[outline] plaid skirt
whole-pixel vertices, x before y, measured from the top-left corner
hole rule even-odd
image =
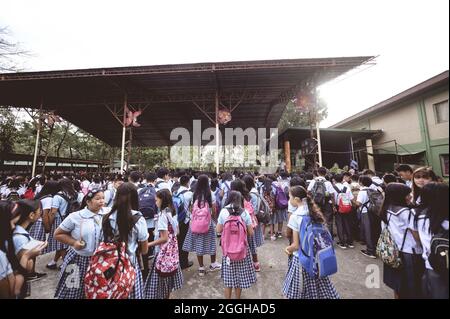
[[[56,213],[55,218],[51,227],[48,239],[48,245],[45,251],[45,253],[49,253],[54,251],[63,250],[67,249],[68,246],[58,241],[54,238],[54,233],[55,231],[59,226],[62,222],[62,219],[59,213]]]
[[[251,236],[247,236],[248,244],[250,251],[252,255],[256,255],[257,253],[257,249],[255,237],[255,233]]]
[[[143,299],[144,295],[143,297],[144,283],[142,273],[140,268],[139,265],[134,267],[136,272],[136,278],[134,287],[128,298],[129,299]]]
[[[227,264],[225,255],[222,258],[222,262],[221,277],[224,283],[225,287],[230,288],[237,288],[246,289],[251,287],[256,281],[256,274],[253,263],[250,249],[248,248],[247,254],[246,258],[240,261],[231,261],[229,266]]]
[[[144,286],[143,297],[145,299],[167,299],[170,293],[181,288],[183,283],[183,276],[180,266],[174,276],[168,277],[162,277],[156,272],[155,267],[155,262],[153,262],[150,273],[146,281]],[[152,260],[156,260],[156,257]]]
[[[55,294],[55,298],[60,299],[85,299],[84,286],[84,278],[86,274],[89,264],[90,260],[90,256],[82,256],[76,253],[73,249],[69,249],[64,259],[61,269],[59,277],[59,281],[56,290]]]
[[[31,227],[29,231],[30,237],[37,240],[41,241],[45,241],[46,239],[46,235],[42,220],[43,219],[38,219]]]
[[[301,278],[300,280],[301,272],[301,268],[299,262],[298,257],[294,256],[289,256],[288,263],[288,268],[284,282],[283,287],[283,294],[289,299],[301,299]]]
[[[340,299],[339,295],[336,290],[329,277],[319,278],[313,278],[305,271],[303,267],[299,267],[301,268],[301,275],[300,277],[302,282],[301,285],[300,299]]]
[[[274,225],[275,224],[283,223],[283,222],[287,221],[287,209],[275,209],[271,217],[271,219],[270,224]]]
[[[256,247],[261,247],[264,243],[264,235],[262,232],[262,228],[260,223],[258,223],[258,225],[254,230],[254,235]]]
[[[190,226],[185,238],[182,249],[187,252],[196,252],[197,256],[210,255],[216,255],[216,237],[215,224],[212,220],[207,234],[196,234],[192,233]]]

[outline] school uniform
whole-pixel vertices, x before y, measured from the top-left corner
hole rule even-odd
[[[169,277],[162,277],[156,272],[155,265],[160,248],[159,246],[155,246],[155,256],[150,273],[144,285],[144,299],[165,299],[171,292],[181,288],[183,283],[183,276],[180,265],[175,274]],[[171,216],[171,212],[168,209],[158,213],[155,225],[155,241],[160,237],[159,231],[169,231],[169,222],[177,236],[177,232],[178,224],[175,218]]]
[[[434,271],[428,260],[431,250],[431,242],[433,235],[430,230],[430,221],[426,214],[421,214],[417,220],[417,226],[416,230],[418,231],[423,250],[422,257],[425,263],[425,270],[422,279],[422,297],[429,299],[449,299],[449,276],[443,276]],[[445,220],[441,223],[441,227],[447,230],[449,229],[449,220]],[[410,225],[410,227],[414,227],[414,225]]]
[[[357,202],[361,203],[363,206],[360,207],[359,210],[361,218],[361,226],[363,230],[365,244],[366,242],[367,252],[370,254],[375,255],[376,248],[376,244],[378,239],[375,234],[373,225],[375,221],[372,215],[368,213],[369,198],[368,195],[367,190],[370,187],[362,187],[358,193]]]
[[[135,224],[129,234],[128,238],[127,247],[126,251],[129,258],[136,272],[136,277],[135,284],[133,290],[130,294],[129,299],[143,299],[144,284],[143,279],[142,273],[139,265],[137,257],[136,252],[138,248],[138,243],[147,241],[149,236],[145,219],[140,212],[132,210],[132,215],[142,215]],[[118,236],[117,221],[117,212],[113,212],[109,217],[111,227],[115,232]]]
[[[283,285],[283,294],[289,299],[300,299],[301,295],[301,267],[299,262],[298,251],[294,251],[293,254],[288,257],[288,268]],[[291,215],[288,222],[287,227],[295,231],[299,232],[299,226],[301,222],[302,217],[309,214],[307,205],[302,205],[304,206],[296,207],[292,206]]]
[[[69,232],[71,237],[77,240],[83,239],[86,244],[85,248],[77,250],[71,247],[68,250],[63,262],[59,276],[59,281],[54,296],[58,299],[84,299],[84,280],[89,264],[91,255],[93,255],[99,244],[103,240],[102,231],[102,221],[103,215],[107,214],[111,209],[104,207],[96,214],[86,208],[76,212],[71,213],[58,227],[65,232]]]
[[[242,260],[238,261],[234,261],[228,260],[227,256],[222,256],[222,260],[221,277],[224,283],[225,287],[230,288],[237,288],[246,289],[251,287],[256,281],[256,274],[252,259],[251,252],[249,248],[247,248],[247,253],[246,257]],[[225,208],[221,210],[218,219],[218,224],[224,225],[224,224],[230,215],[229,211]],[[246,226],[251,226],[251,218],[248,212],[244,210],[244,212],[240,215],[244,222]]]
[[[331,182],[326,180],[325,177],[319,176],[311,181],[308,186],[307,191],[311,193],[314,188],[316,181],[323,181],[326,189],[326,201],[325,205],[319,205],[322,212],[326,220],[327,224],[327,226],[333,238],[334,238],[334,230],[333,232],[334,224],[334,214],[332,204],[330,200],[331,196],[335,196],[335,191],[333,187]]]
[[[116,193],[116,189],[114,188],[110,189],[108,189],[104,192],[105,200],[105,207],[109,207],[111,208],[113,206]]]
[[[215,232],[216,224],[211,217],[209,228],[207,233],[203,234],[195,234],[191,232],[191,227],[189,227],[188,231],[185,238],[183,245],[183,250],[189,252],[195,252],[197,256],[212,255],[216,255],[216,230]],[[212,206],[215,204],[214,198],[212,198]],[[212,207],[210,208],[210,213],[212,213]]]
[[[189,206],[192,200],[193,193],[189,189],[184,186],[181,186],[175,194],[181,194],[180,197],[183,201],[183,204],[186,211],[186,217],[183,221],[179,221],[179,234],[177,238],[178,242],[179,255],[180,261],[180,266],[183,268],[187,267],[189,262],[188,258],[189,252],[184,251],[182,248],[187,234],[189,229],[189,218],[190,214],[189,210]]]
[[[280,209],[276,207],[271,217],[270,225],[274,225],[283,223],[288,220],[287,219],[287,208],[285,209]],[[278,186],[282,188],[284,190],[289,188],[289,180],[283,180],[283,179],[275,183],[274,181],[272,184],[272,193],[274,197],[276,203],[276,188],[274,187]],[[288,194],[286,194],[287,196],[288,198]]]
[[[48,239],[48,245],[44,253],[54,252],[53,251],[63,250],[67,249],[67,245],[64,244],[58,241],[54,238],[54,232],[59,226],[65,218],[65,213],[68,206],[68,202],[58,193],[52,199],[51,209],[58,208],[52,225],[50,231]]]
[[[2,280],[6,278],[10,275],[13,274],[13,271],[10,263],[7,257],[6,253],[1,250],[0,251],[0,280]]]
[[[263,236],[261,224],[258,221],[258,224],[256,228],[254,228],[254,232],[253,236],[249,237],[249,244],[252,254],[256,254],[256,248],[261,247],[264,243],[264,236]],[[259,199],[257,195],[254,194],[258,192],[257,191],[256,188],[252,188],[250,192],[250,198],[251,196],[250,202],[254,210],[255,214],[257,213]],[[252,243],[251,245],[250,243],[250,239]]]
[[[32,225],[29,231],[31,237],[37,240],[41,241],[45,241],[46,239],[46,235],[42,219],[42,217],[41,217]],[[40,199],[42,213],[46,210],[51,210],[52,200],[52,196],[44,196],[46,197]]]
[[[342,245],[352,245],[353,243],[352,229],[351,228],[352,222],[351,217],[351,212],[347,213],[342,213],[336,212],[336,225],[339,241]],[[343,192],[345,187],[345,195],[350,201],[353,200],[353,195],[350,186],[346,183],[347,185],[340,183],[336,183],[335,186],[339,193]],[[338,199],[339,195],[336,190],[335,194],[335,200],[336,206],[338,209]]]
[[[222,209],[225,205],[228,197],[228,194],[231,190],[231,181],[229,180],[225,180],[227,181],[223,181],[220,185],[220,189],[224,192],[223,195],[221,203],[221,207]]]
[[[155,182],[155,185],[156,191],[164,189],[170,190],[169,191],[171,194],[171,185],[167,182],[164,180],[160,178],[157,178]]]
[[[28,231],[21,226],[17,224],[13,232],[13,242],[15,251],[15,255],[17,256],[24,246],[29,243],[33,239],[30,235]],[[23,286],[22,287],[20,294],[20,298],[24,298],[31,295],[31,286],[30,282],[25,282]]]
[[[400,298],[405,299],[414,299],[421,298],[421,280],[424,270],[424,262],[422,258],[422,246],[416,242],[411,232],[410,226],[415,217],[415,211],[407,207],[391,206],[387,210],[387,214],[388,228],[396,245],[400,251],[400,255],[402,262],[401,266],[395,269],[384,264],[383,279],[385,284],[399,294]],[[382,227],[386,227],[386,223],[382,222]]]

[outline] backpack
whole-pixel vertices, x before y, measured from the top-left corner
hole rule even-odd
[[[16,191],[11,191],[8,195],[6,199],[10,201],[11,201],[15,202],[20,200],[20,196],[18,192]]]
[[[284,209],[288,208],[288,199],[286,195],[286,193],[284,189],[282,189],[280,185],[276,185],[275,188],[275,202],[276,208],[280,209]]]
[[[300,247],[299,248],[299,261],[302,266],[311,277],[318,278],[322,278],[333,274],[337,272],[337,261],[333,245],[333,240],[330,233],[324,224],[313,222],[310,216],[303,216],[300,227],[299,236]]]
[[[134,267],[131,262],[126,250],[128,244],[118,241],[117,237],[112,234],[104,234],[103,240],[99,245],[94,254],[90,259],[89,265],[84,280],[85,295],[87,299],[127,299],[129,295],[133,290],[136,278],[136,272]],[[132,216],[132,228],[136,224],[142,215],[136,214]]]
[[[260,194],[255,192],[251,192],[252,195],[253,193],[256,197],[257,195],[258,202],[256,212],[256,217],[259,222],[264,224],[268,224],[270,222],[271,218],[271,211],[267,202]]]
[[[366,207],[368,212],[375,216],[380,217],[381,209],[382,206],[384,201],[384,197],[382,193],[377,190],[370,189],[366,189],[366,190],[368,197],[368,201],[362,205],[362,207]]]
[[[216,206],[216,211],[219,212],[220,212],[221,208],[222,208],[221,205],[220,190],[218,187],[214,193],[215,202]]]
[[[203,234],[208,233],[210,227],[211,219],[211,215],[209,205],[206,201],[203,203],[203,207],[199,207],[199,203],[197,199],[193,205],[192,209],[191,220],[191,225],[190,225],[192,233],[197,234]]]
[[[24,199],[28,199],[33,200],[35,196],[34,192],[33,192],[32,188],[27,188],[27,189],[23,196]]]
[[[326,197],[327,189],[326,191],[325,181],[321,180],[316,180],[312,189],[313,201],[322,208],[325,205],[326,201]]]
[[[155,184],[155,188],[158,188],[159,190],[159,185],[163,183],[164,183],[164,181],[160,181]]]
[[[172,225],[170,221],[168,221],[168,241],[160,246],[160,250],[156,258],[155,265],[155,269],[158,274],[162,277],[169,277],[174,275],[178,271],[179,265],[179,256],[177,236],[176,236]]]
[[[448,276],[449,272],[449,258],[448,254],[449,250],[449,230],[445,230],[445,229],[441,227],[437,234],[434,234],[431,240],[430,249],[430,253],[428,257],[429,262],[434,271],[443,276]]]
[[[156,192],[155,188],[151,186],[147,186],[139,191],[138,195],[139,205],[139,210],[143,215],[145,219],[153,219],[156,212],[157,212],[156,201]]]
[[[247,227],[239,213],[237,215],[231,208],[227,208],[230,214],[224,223],[222,232],[221,237],[221,244],[223,256],[227,257],[232,261],[239,261],[245,259],[247,255],[248,244],[247,235]]]
[[[171,193],[174,194],[177,192],[178,192],[179,189],[181,185],[179,181],[178,181],[174,183],[171,188]]]
[[[272,215],[273,211],[275,208],[275,203],[274,198],[270,191],[264,191],[263,193],[263,197],[266,202],[267,202],[269,210],[270,210],[270,214]]]
[[[338,194],[337,196],[337,200],[338,212],[344,214],[350,213],[352,210],[352,205],[351,201],[347,195],[346,193],[348,188],[344,186],[343,190],[341,192],[334,184],[333,186],[334,188]]]
[[[254,209],[250,201],[244,199],[244,208],[249,214],[251,218],[252,224],[252,228],[255,229],[258,225],[258,221],[255,215]]]
[[[109,190],[110,194],[110,197],[106,205],[104,206],[108,207],[109,207],[109,206],[113,201],[115,197],[116,193],[116,190],[113,188]]]
[[[376,252],[377,256],[379,256],[383,263],[390,267],[395,269],[400,267],[402,264],[400,253],[403,249],[405,243],[406,237],[408,231],[408,227],[405,232],[401,248],[399,250],[397,245],[393,238],[391,233],[389,230],[389,222],[392,215],[391,213],[386,224],[381,233],[377,243]]]
[[[71,198],[70,198],[63,193],[58,193],[56,194],[60,196],[68,203],[65,211],[65,215],[61,217],[61,213],[58,209],[58,214],[59,214],[62,220],[63,220],[68,217],[71,213],[81,210],[81,205],[78,201],[78,194],[77,194]]]
[[[172,197],[174,207],[176,211],[178,222],[182,222],[184,223],[185,218],[186,220],[187,213],[186,209],[184,205],[184,198],[183,194],[187,192],[189,190],[185,190],[179,193],[175,193]]]

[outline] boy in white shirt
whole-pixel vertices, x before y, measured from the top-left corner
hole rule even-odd
[[[335,195],[336,211],[337,209],[336,218],[336,224],[339,241],[337,244],[340,248],[344,249],[349,248],[354,248],[353,243],[353,239],[351,225],[351,204],[353,200],[353,195],[351,191],[351,188],[348,184],[344,186],[343,179],[343,175],[339,174],[335,176],[336,184],[333,186],[336,192]],[[346,212],[341,212],[339,209],[339,201],[340,197],[344,197],[348,201],[347,204],[350,204],[350,211]]]

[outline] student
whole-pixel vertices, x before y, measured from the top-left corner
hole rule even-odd
[[[351,177],[351,181],[350,186],[354,200],[353,205],[354,203],[353,209],[351,214],[352,226],[352,232],[353,238],[357,240],[362,241],[364,237],[362,230],[361,223],[361,215],[358,208],[356,204],[356,200],[358,196],[360,189],[359,179],[359,175],[355,174],[354,173]]]
[[[142,185],[140,185],[141,177],[141,173],[137,171],[132,171],[129,176],[128,178],[128,182],[130,182],[134,184],[138,190],[138,192],[141,187],[142,189]]]
[[[169,176],[169,171],[165,168],[159,168],[157,172],[157,178],[155,184],[155,188],[158,190],[165,189],[169,189],[167,190],[171,191],[171,186],[169,182],[170,177]]]
[[[223,253],[222,260],[222,268],[221,275],[225,288],[224,293],[225,299],[231,299],[233,288],[235,291],[235,298],[240,300],[242,289],[250,288],[256,281],[256,273],[252,262],[250,249],[245,241],[246,237],[244,232],[240,238],[244,242],[240,242],[240,246],[244,246],[243,249],[246,249],[246,253],[243,260],[232,260]],[[230,244],[226,241],[230,238],[229,233],[222,233],[225,231],[229,231],[229,225],[224,225],[229,221],[230,215],[241,216],[239,217],[241,227],[246,226],[246,234],[251,237],[253,234],[252,224],[250,215],[244,209],[244,199],[240,192],[234,191],[230,191],[228,194],[228,199],[218,217],[217,232],[221,234],[221,243],[222,251]]]
[[[211,260],[211,264],[208,271],[216,271],[221,269],[221,264],[216,261],[216,241],[215,224],[211,217],[208,231],[205,233],[193,233],[192,230],[194,216],[197,211],[201,211],[206,204],[212,217],[213,213],[214,203],[211,193],[207,175],[199,175],[195,191],[192,199],[193,203],[190,210],[191,214],[191,223],[183,245],[183,250],[189,252],[196,252],[199,265],[198,272],[199,276],[204,276],[206,271],[204,266],[203,259],[203,255],[210,255]]]
[[[193,264],[193,262],[188,260],[189,252],[183,250],[182,248],[187,234],[189,229],[189,220],[190,216],[189,207],[192,201],[193,194],[188,187],[190,178],[188,175],[184,175],[179,178],[180,186],[173,196],[179,196],[183,201],[183,205],[187,215],[183,221],[178,218],[179,227],[178,242],[179,255],[180,261],[180,266],[182,270],[191,267]]]
[[[423,252],[422,257],[425,263],[425,271],[422,280],[422,289],[423,297],[430,299],[449,299],[449,279],[448,272],[445,274],[439,273],[433,269],[429,261],[429,257],[431,252],[431,241],[434,235],[444,230],[449,231],[449,189],[448,184],[432,182],[424,186],[421,191],[422,204],[425,209],[417,216],[414,222],[414,228],[419,232],[419,238],[423,248]]]
[[[22,194],[20,193],[19,188],[21,187],[19,178],[16,178],[11,180],[3,195],[4,199],[12,201],[18,201],[21,197]]]
[[[33,178],[28,184],[28,185],[26,188],[26,190],[22,197],[24,199],[29,199],[31,200],[35,198],[36,189],[36,185],[38,181],[38,179],[37,178]]]
[[[402,263],[401,267],[397,268],[392,268],[384,263],[383,278],[384,283],[393,290],[395,299],[416,299],[421,298],[421,280],[424,270],[424,263],[421,256],[422,249],[416,238],[418,239],[418,233],[410,227],[415,218],[415,211],[409,208],[409,204],[411,200],[411,189],[406,185],[399,183],[391,183],[386,187],[385,194],[385,199],[381,211],[382,227],[388,227],[390,233],[400,252],[400,256]]]
[[[41,218],[41,210],[39,200],[19,200],[16,207],[13,212],[13,219],[18,217],[13,233],[13,238],[15,250],[18,259],[20,260],[22,256],[26,251],[36,247],[29,248],[23,248],[30,242],[37,239],[32,237],[27,230],[32,225]],[[36,258],[35,256],[32,260],[31,272],[27,274],[26,278],[28,282],[40,279],[46,276],[46,273],[39,273],[35,272]],[[41,252],[48,244],[44,239],[39,245]]]
[[[363,175],[369,176],[370,177],[372,181],[372,185],[369,187],[371,188],[378,191],[382,192],[384,191],[383,188],[384,185],[383,180],[378,177],[372,170],[368,169],[367,169],[363,171]]]
[[[328,277],[320,278],[311,277],[301,265],[299,262],[298,252],[302,238],[299,238],[299,231],[303,216],[310,215],[312,219],[315,223],[325,223],[325,219],[318,208],[307,195],[306,189],[301,186],[293,186],[289,192],[289,199],[292,205],[298,209],[292,214],[288,223],[288,227],[292,229],[293,235],[293,240],[292,244],[285,248],[285,253],[293,256],[292,260],[288,268],[283,287],[283,294],[290,299],[338,299],[339,295]]]
[[[49,216],[51,208],[52,200],[53,196],[59,191],[59,183],[55,181],[49,181],[44,185],[42,189],[36,197],[36,199],[40,201],[42,212],[41,216],[31,227],[29,231],[31,237],[37,240],[42,241],[46,241],[46,234],[50,229],[51,225],[49,221]]]
[[[144,285],[144,299],[169,299],[171,292],[181,288],[183,283],[183,276],[180,266],[175,273],[169,276],[161,276],[155,269],[158,258],[161,248],[160,246],[166,244],[171,240],[176,242],[176,236],[178,232],[178,225],[176,219],[176,213],[174,208],[171,194],[168,189],[161,189],[156,194],[156,204],[159,210],[155,227],[155,240],[149,243],[149,246],[155,247],[155,257],[151,271]],[[176,262],[178,258],[178,253],[177,255],[173,255],[171,260],[167,262]]]
[[[83,202],[86,206],[82,209],[72,213],[65,218],[55,231],[54,236],[57,241],[69,247],[64,259],[61,269],[59,280],[55,293],[55,298],[60,299],[83,299],[85,295],[84,292],[84,280],[89,264],[90,258],[94,253],[102,239],[102,217],[111,210],[108,208],[104,207],[104,194],[102,189],[93,189],[87,193]]]
[[[114,180],[112,188],[108,189],[104,192],[105,196],[105,206],[111,208],[113,205],[117,190],[123,183],[123,181],[121,177],[116,177]]]
[[[383,183],[384,187],[386,187],[391,183],[396,183],[397,181],[397,177],[395,175],[388,173],[383,176]],[[406,185],[406,186],[410,187],[407,185]]]
[[[231,182],[233,181],[233,177],[231,173],[227,172],[222,175],[222,181],[220,187],[221,191],[220,196],[222,200],[221,205],[221,207],[224,207],[226,200],[227,202],[228,193],[231,189]]]
[[[255,194],[257,191],[255,187],[253,177],[249,175],[245,175],[242,181],[240,180],[233,181],[231,184],[231,189],[241,192],[244,198],[244,209],[246,206],[246,201],[252,208],[254,217],[250,216],[256,220],[256,215],[258,207],[259,197]],[[264,239],[261,227],[259,221],[256,226],[253,230],[253,236],[249,237],[248,241],[256,273],[261,271],[260,264],[258,258],[257,252],[257,248],[262,246],[264,243]]]
[[[80,207],[82,203],[85,195],[84,194],[82,191],[80,182],[76,179],[72,181],[74,189],[77,194],[77,202],[79,203]]]
[[[133,183],[122,183],[117,189],[117,194],[110,212],[103,217],[102,227],[103,233],[105,239],[115,239],[121,242],[127,243],[127,254],[136,272],[136,276],[135,285],[128,299],[142,299],[144,286],[143,279],[136,254],[148,254],[148,235],[146,220],[138,210],[138,196],[136,188]]]
[[[412,189],[413,197],[413,205],[418,206],[422,205],[421,204],[421,189],[427,184],[434,181],[436,182],[438,180],[436,174],[430,168],[426,167],[422,167],[417,169],[416,169],[413,174],[413,185]]]
[[[53,196],[52,201],[51,210],[49,215],[49,219],[51,227],[48,242],[46,253],[56,251],[54,257],[52,261],[48,263],[46,267],[51,270],[56,270],[58,260],[64,257],[67,246],[62,242],[56,240],[54,236],[56,230],[69,212],[67,211],[69,207],[69,201],[73,200],[74,198],[78,198],[78,195],[73,186],[72,181],[66,178],[64,178],[59,181],[59,188],[60,190],[57,194]]]
[[[375,259],[377,258],[375,254],[376,246],[378,239],[375,234],[373,225],[376,221],[372,215],[368,213],[369,195],[368,197],[367,189],[369,189],[372,184],[372,180],[368,175],[363,175],[359,177],[359,182],[361,187],[356,200],[356,204],[359,209],[359,211],[361,218],[361,227],[363,228],[364,236],[364,241],[366,244],[366,249],[361,251],[362,254],[370,258]]]
[[[310,182],[307,191],[312,194],[312,198],[318,200],[317,193],[325,193],[325,195],[321,202],[316,203],[319,207],[324,216],[327,223],[328,228],[333,238],[334,238],[334,231],[333,231],[335,207],[334,203],[335,197],[335,191],[332,185],[332,183],[325,178],[327,174],[327,169],[324,167],[320,167],[317,171],[318,176]]]
[[[275,209],[275,200],[274,195],[272,191],[272,184],[274,180],[274,179],[269,176],[270,177],[264,177],[261,179],[262,185],[260,189],[260,195],[265,199],[269,206],[270,212],[272,214],[274,213]],[[274,231],[270,220],[268,224],[262,224],[262,233],[264,237],[265,240],[266,236],[266,231],[267,225],[269,228],[269,232],[270,240],[274,242],[277,238]]]
[[[413,187],[413,175],[413,171],[411,167],[409,165],[405,164],[402,164],[398,166],[396,170],[400,176],[406,183],[407,186],[411,188]]]
[[[350,185],[343,185],[343,174],[338,174],[334,177],[336,184],[333,186],[335,190],[336,215],[336,224],[339,241],[336,245],[343,249],[350,248],[354,248],[353,242],[352,229],[351,211],[349,212],[343,213],[339,211],[339,196],[345,196],[350,203],[351,204],[354,200]]]
[[[39,174],[36,178],[38,179],[38,182],[36,186],[35,197],[38,195],[47,181],[47,177],[45,175],[39,176]]]
[[[278,208],[275,204],[275,209],[272,215],[271,226],[271,230],[272,236],[275,236],[277,238],[283,238],[282,232],[283,224],[287,219],[287,208]],[[277,187],[278,187],[285,191],[287,197],[289,186],[289,178],[288,180],[289,174],[285,171],[280,171],[280,179],[272,184],[272,191],[274,195],[276,202],[276,191]],[[278,225],[277,231],[275,234],[275,225]]]

